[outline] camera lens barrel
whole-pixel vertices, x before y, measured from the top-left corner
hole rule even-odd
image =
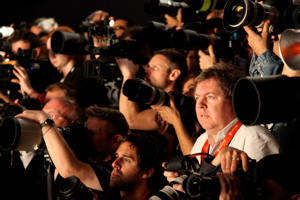
[[[145,81],[137,78],[138,79],[129,79],[124,83],[123,90],[124,95],[128,97],[129,99],[130,100],[135,102],[142,103],[150,105],[168,105],[169,103],[169,94],[164,91],[158,88],[156,88]]]
[[[11,117],[7,117],[2,120],[0,127],[0,150],[4,151],[8,151],[16,149],[21,150],[29,151],[33,150],[40,144],[41,140],[41,130],[39,124],[29,120],[19,118]]]
[[[245,26],[262,27],[263,22],[269,18],[271,25],[271,29],[279,23],[280,19],[280,14],[277,8],[267,4],[260,4],[251,0],[228,0],[225,5],[224,9],[223,24],[225,30],[229,32],[233,32],[237,31],[240,27]]]
[[[243,124],[248,125],[265,124],[277,122],[282,122],[290,120],[295,117],[299,117],[300,105],[299,107],[300,95],[299,85],[300,83],[300,77],[292,77],[282,76],[278,76],[262,77],[246,77],[241,79],[237,82],[233,91],[233,103],[234,111],[237,117]]]
[[[51,39],[51,48],[54,53],[63,54],[68,54],[70,55],[75,54],[73,55],[80,54],[88,54],[89,52],[87,48],[89,43],[87,38],[77,33],[62,31],[55,31],[52,36]]]

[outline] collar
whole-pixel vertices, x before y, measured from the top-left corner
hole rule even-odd
[[[224,138],[229,131],[238,120],[236,117],[234,120],[233,120],[225,127],[217,133],[217,140],[214,146],[215,147],[210,146],[209,153],[212,154],[214,153],[216,149],[219,145],[220,143]]]

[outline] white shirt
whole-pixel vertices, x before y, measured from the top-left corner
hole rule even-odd
[[[268,155],[274,154],[278,154],[280,151],[280,147],[273,135],[264,127],[259,125],[253,126],[248,126],[242,125],[236,133],[232,139],[228,146],[238,149],[247,153],[248,157],[257,161]],[[232,120],[225,128],[218,132],[217,137],[217,141],[214,147],[210,147],[209,154],[213,154],[222,140],[231,128],[237,121],[237,119]],[[191,154],[198,153],[202,151],[203,146],[208,138],[206,132],[198,137],[191,151]],[[197,158],[200,163],[200,157]]]

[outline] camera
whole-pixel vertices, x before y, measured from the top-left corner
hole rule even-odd
[[[1,121],[0,130],[0,150],[4,152],[16,149],[20,150],[29,151],[36,149],[37,149],[42,140],[41,135],[42,135],[40,127],[38,123],[33,122],[29,120],[19,118],[11,117],[6,117]]]
[[[161,89],[153,86],[147,82],[139,78],[134,79],[129,79],[124,83],[122,91],[124,95],[128,97],[129,100],[145,105],[164,105],[169,106],[170,97],[174,98],[174,102],[176,107],[180,113],[183,122],[188,131],[192,134],[195,130],[195,125],[192,119],[196,119],[195,112],[195,103],[193,98],[182,94],[177,92],[170,92],[168,93]]]
[[[146,12],[153,15],[162,15],[166,13],[172,16],[176,16],[178,8],[182,8],[182,11],[183,21],[187,22],[194,21],[197,19],[199,14],[205,12],[207,12],[213,9],[223,9],[224,5],[224,0],[145,0],[144,3],[144,8],[145,12]]]
[[[80,54],[101,55],[100,59],[92,59],[86,62],[86,66],[84,69],[84,73],[86,77],[99,77],[109,79],[116,76],[116,73],[120,77],[121,75],[119,69],[116,65],[115,61],[115,57],[127,58],[133,60],[134,63],[139,64],[145,64],[149,62],[149,58],[143,55],[138,53],[141,47],[140,41],[132,40],[121,40],[109,46],[105,47],[94,47],[91,43],[88,37],[83,36],[78,33],[74,33],[62,31],[55,31],[51,39],[51,45],[53,52],[61,54],[71,54],[75,55]]]
[[[29,151],[36,150],[42,142],[41,134],[42,135],[40,126],[38,123],[25,119],[12,117],[5,117],[1,122],[0,127],[0,151],[6,152],[12,150],[20,150]],[[83,161],[88,158],[87,157],[91,147],[90,142],[86,133],[86,128],[81,124],[75,122],[65,127],[58,127],[58,129],[62,134],[66,141],[79,159]]]
[[[299,118],[300,109],[299,105],[300,97],[300,90],[299,86],[300,82],[300,77],[289,77],[280,75],[274,76],[264,77],[249,77],[241,78],[236,84],[233,91],[233,103],[234,111],[237,117],[243,124],[248,125],[265,124],[279,122],[284,122],[290,120],[294,118]],[[276,110],[274,113],[274,108]]]
[[[14,66],[10,64],[0,64],[0,80],[3,81],[11,80],[14,76],[13,72],[12,72],[14,68]]]
[[[201,173],[200,170],[201,167],[196,158],[192,155],[187,155],[183,157],[174,159],[169,162],[167,166],[166,170],[171,171],[177,171],[182,175],[178,178],[181,178],[180,183],[182,183],[183,188],[186,193],[187,199],[208,200],[215,200],[219,199],[220,190],[221,188],[219,180],[215,173],[207,175]],[[260,182],[258,170],[258,164],[255,160],[249,159],[248,164],[249,168],[247,172],[244,172],[240,165],[235,173],[235,175],[241,180],[242,191],[244,199],[256,199],[260,194],[259,192],[261,187]]]
[[[57,190],[58,196],[59,196],[61,200],[79,200],[83,199],[92,200],[94,195],[93,195],[92,191],[83,184],[77,177],[73,176],[67,178],[63,178],[59,175],[58,175],[55,182],[55,186]]]
[[[225,5],[224,10],[223,23],[224,29],[230,32],[234,32],[238,30],[243,26],[262,27],[264,20],[270,20],[269,32],[274,34],[281,33],[284,29],[289,28],[298,28],[300,23],[299,16],[300,11],[299,2],[289,0],[285,1],[273,0],[266,0],[261,4],[255,1],[251,0],[228,0]]]
[[[203,50],[206,50],[211,42],[217,42],[221,41],[221,37],[217,36],[210,36],[206,34],[199,33],[195,30],[191,29],[185,29],[177,30],[169,28],[164,24],[156,21],[152,21],[147,23],[143,29],[143,34],[145,38],[148,42],[150,46],[153,49],[174,48],[188,50],[192,49],[196,47]]]

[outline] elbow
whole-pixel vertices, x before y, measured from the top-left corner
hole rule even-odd
[[[57,168],[58,172],[61,176],[61,177],[66,178],[73,176],[78,176],[78,175],[80,172],[80,168],[79,164],[74,164],[75,163],[71,164],[64,164],[63,167],[59,168]]]

